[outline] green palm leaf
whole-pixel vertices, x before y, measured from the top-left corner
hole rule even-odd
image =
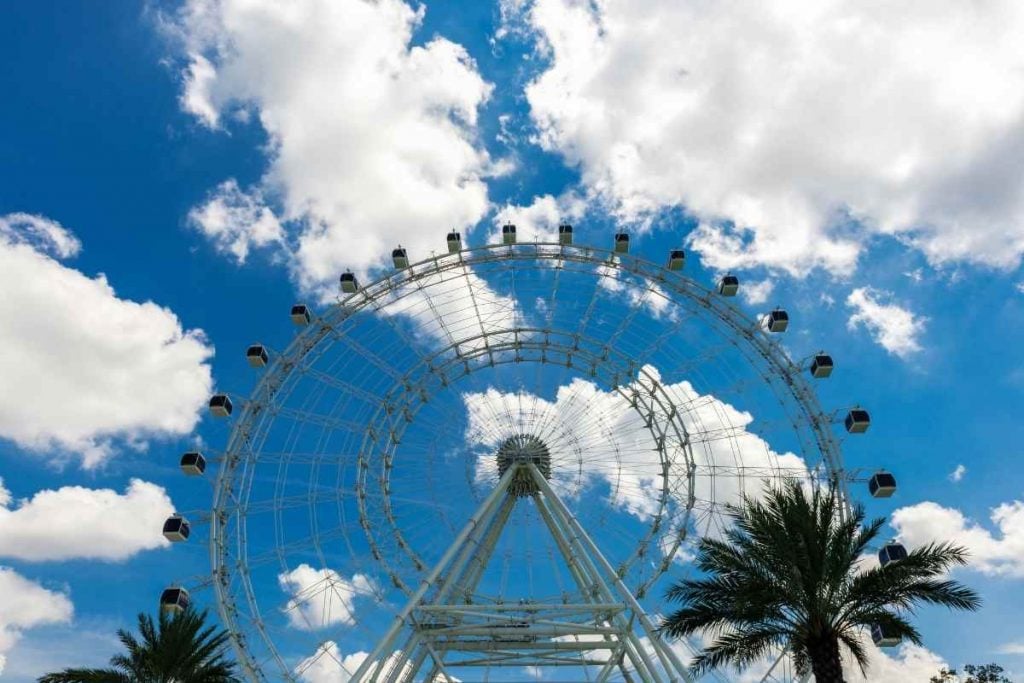
[[[966,564],[966,550],[950,544],[932,544],[912,550],[906,559],[860,572],[858,562],[878,537],[885,521],[879,518],[866,524],[864,512],[859,506],[848,515],[834,489],[807,491],[795,481],[779,489],[768,488],[760,499],[745,498],[740,506],[729,506],[728,513],[733,523],[721,539],[701,539],[695,564],[703,576],[678,581],[666,591],[668,600],[681,606],[662,623],[662,630],[673,638],[705,631],[715,638],[691,663],[696,673],[729,665],[744,668],[781,647],[789,649],[799,672],[813,671],[818,683],[842,682],[840,646],[844,647],[863,671],[868,665],[863,633],[874,624],[910,642],[920,643],[920,634],[907,619],[919,604],[940,605],[959,610],[977,610],[981,602],[976,592],[946,577],[949,568]]]
[[[193,683],[240,683],[235,664],[226,657],[227,633],[205,623],[208,614],[187,610],[174,617],[161,613],[157,623],[147,614],[138,614],[139,638],[124,629],[118,631],[118,636],[126,652],[111,657],[111,669],[68,669],[39,678],[39,683],[169,683],[173,681]]]

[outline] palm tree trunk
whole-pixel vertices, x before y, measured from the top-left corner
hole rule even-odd
[[[833,636],[827,636],[820,640],[809,643],[808,650],[816,683],[844,683],[843,672],[840,657],[838,639]]]

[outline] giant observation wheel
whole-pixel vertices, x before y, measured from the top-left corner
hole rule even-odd
[[[207,516],[213,592],[243,668],[251,680],[518,680],[543,673],[546,680],[688,680],[679,649],[662,642],[655,630],[666,585],[686,571],[697,539],[722,533],[725,505],[784,477],[846,485],[839,436],[867,429],[866,411],[823,411],[810,384],[831,373],[832,359],[818,351],[798,360],[778,342],[790,319],[781,308],[752,319],[732,303],[738,280],[728,274],[711,289],[683,275],[683,251],[673,250],[664,266],[629,252],[629,236],[618,234],[610,250],[573,245],[568,225],[553,243],[515,243],[515,227],[505,226],[503,244],[464,248],[457,233],[448,235],[448,249],[414,264],[401,247],[393,252],[394,270],[365,286],[345,272],[337,301],[318,310],[298,304],[291,311],[298,332],[285,349],[252,345],[246,355],[261,374],[250,396],[216,395],[210,409],[232,421],[227,447],[207,456],[217,464],[212,512]]]

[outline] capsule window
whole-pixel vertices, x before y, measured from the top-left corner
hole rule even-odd
[[[862,409],[854,409],[849,411],[844,421],[845,427],[848,433],[865,433],[870,425],[870,418],[868,412]]]
[[[614,240],[614,245],[616,253],[627,253],[629,249],[629,234],[620,232],[615,235]]]
[[[227,417],[231,415],[233,408],[230,398],[224,394],[219,394],[212,396],[209,402],[209,407],[212,414],[217,417]]]
[[[172,542],[184,542],[189,538],[190,532],[190,525],[187,519],[179,515],[173,515],[164,522],[163,529],[163,536]]]
[[[884,567],[891,563],[906,559],[909,554],[903,545],[896,543],[885,544],[878,554],[879,563]]]
[[[834,364],[832,358],[825,354],[817,354],[812,361],[810,369],[811,375],[815,378],[826,378],[830,376],[834,368]]]
[[[311,314],[309,309],[306,305],[300,304],[296,304],[291,307],[291,312],[290,316],[293,323],[298,326],[308,325],[311,320]]]
[[[900,637],[888,629],[879,624],[875,624],[871,626],[871,633],[873,642],[880,647],[893,647],[899,645],[901,641]]]
[[[259,368],[267,365],[269,356],[265,346],[258,344],[247,347],[246,356],[247,360],[250,366]]]
[[[568,224],[563,224],[558,226],[559,242],[564,245],[571,245],[573,242],[573,226]]]
[[[891,473],[885,472],[880,472],[873,475],[869,481],[869,492],[872,497],[877,498],[887,498],[892,496],[895,492],[897,488],[896,478]]]
[[[788,314],[785,310],[777,309],[769,313],[767,321],[767,327],[770,332],[777,333],[783,332],[788,328],[789,320]]]
[[[507,245],[514,244],[516,241],[516,226],[512,224],[507,224],[502,227],[503,242]]]
[[[739,278],[733,275],[724,275],[719,282],[718,292],[723,296],[734,296],[737,294],[739,285]]]
[[[198,452],[188,452],[182,455],[180,462],[181,468],[186,475],[193,476],[201,475],[205,472],[206,466],[206,461],[203,455]]]

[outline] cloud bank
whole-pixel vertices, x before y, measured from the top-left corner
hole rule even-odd
[[[141,303],[119,298],[102,273],[92,278],[57,261],[77,254],[82,247],[74,235],[60,224],[40,216],[11,214],[0,217],[0,327],[0,374],[4,379],[4,391],[0,393],[0,435],[29,450],[76,454],[87,468],[98,464],[122,442],[143,448],[148,439],[186,434],[192,431],[213,385],[208,360],[214,352],[201,330],[184,330],[175,313],[152,302]]]
[[[548,65],[525,91],[541,145],[581,170],[583,187],[625,221],[639,221],[664,208],[685,207],[702,220],[689,242],[717,270],[763,265],[800,276],[817,267],[849,275],[870,235],[893,235],[921,250],[934,265],[961,260],[1010,270],[1024,255],[1024,166],[1019,163],[1024,147],[1024,6],[1015,2],[960,3],[954,0],[860,5],[833,0],[814,3],[680,3],[673,0],[606,0],[595,4],[564,0],[537,0],[531,3],[506,3],[506,15],[516,14],[535,37]]]
[[[303,0],[286,4],[270,0],[190,0],[168,24],[187,56],[181,105],[206,127],[228,126],[228,114],[254,114],[270,139],[267,172],[258,187],[239,193],[236,182],[228,179],[192,217],[214,243],[242,260],[250,247],[278,241],[276,219],[290,225],[290,256],[297,280],[305,289],[319,289],[333,283],[346,266],[358,272],[387,263],[391,250],[400,243],[416,258],[443,250],[446,231],[473,227],[489,209],[485,176],[497,171],[476,136],[477,111],[492,92],[464,47],[440,37],[413,46],[413,34],[426,11],[397,0]],[[278,198],[281,217],[273,220],[262,205],[264,195]],[[224,212],[223,205],[241,206],[241,211]]]

